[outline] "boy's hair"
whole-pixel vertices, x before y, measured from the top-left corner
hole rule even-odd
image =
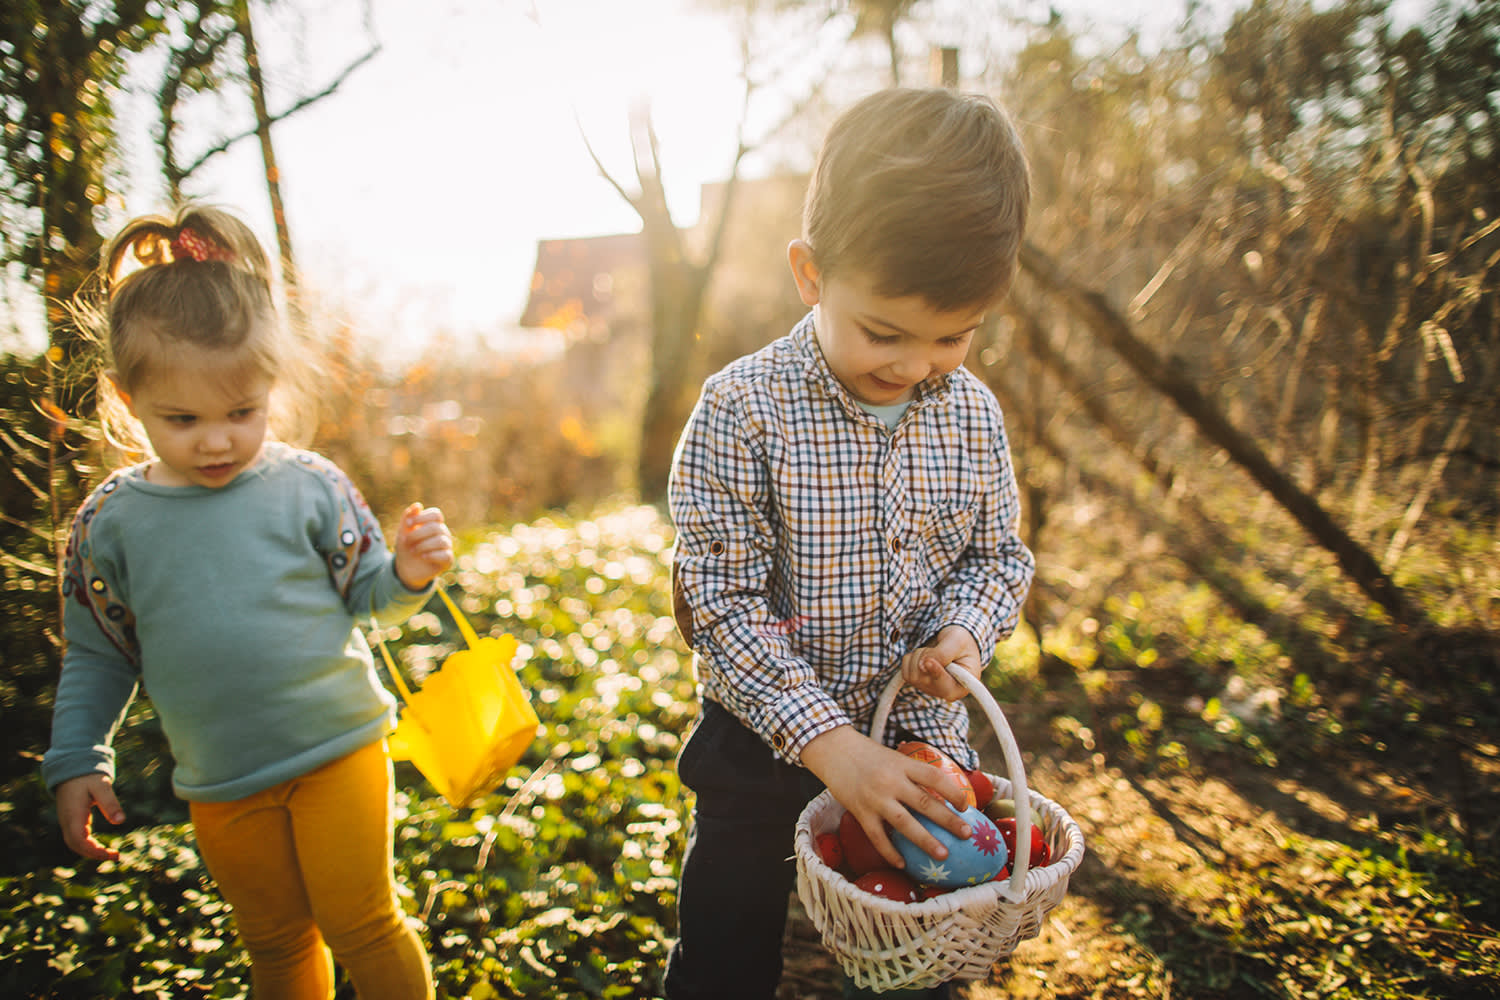
[[[875,293],[892,298],[919,296],[934,308],[945,311],[987,306],[1005,293],[1013,279],[1030,197],[1029,173],[1018,134],[1006,114],[989,98],[939,89],[894,89],[877,92],[859,101],[840,116],[827,134],[809,184],[804,205],[803,237],[821,274],[858,274],[873,282]]]
[[[305,390],[305,373],[299,345],[279,320],[272,290],[270,261],[252,230],[238,218],[223,209],[189,204],[172,215],[146,215],[130,220],[104,249],[96,293],[74,305],[83,328],[92,330],[104,356],[99,386],[99,414],[107,439],[129,455],[146,453],[144,437],[115,392],[114,385],[133,393],[164,367],[189,358],[221,357],[226,363],[214,374],[231,379],[257,375],[277,384],[278,412],[274,415],[281,436],[303,437],[311,417],[312,396]]]

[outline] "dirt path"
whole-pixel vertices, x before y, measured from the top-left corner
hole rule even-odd
[[[1403,686],[1386,675],[1378,698],[1349,686],[1351,702],[1334,710],[1361,717],[1357,736],[1312,739],[1305,719],[1288,719],[1259,730],[1267,742],[1193,747],[1192,764],[1143,766],[1119,740],[1106,750],[1085,749],[1051,729],[1059,713],[1043,706],[1009,716],[1021,748],[1045,748],[1025,755],[1031,787],[1066,807],[1084,832],[1088,855],[1038,937],[1025,942],[983,982],[968,984],[958,994],[968,1000],[1171,998],[1248,1000],[1268,995],[1301,998],[1500,998],[1500,877],[1494,851],[1500,827],[1500,739],[1487,712],[1452,716],[1440,691],[1411,692],[1407,704],[1385,704]],[[830,1000],[838,996],[837,971],[809,922],[795,909],[787,948],[788,970],[778,1000]],[[1466,675],[1474,692],[1492,691],[1500,660],[1490,639]],[[1124,698],[1093,701],[1095,719],[1135,713]],[[1005,773],[998,748],[979,731],[975,740],[988,770]],[[1133,678],[1129,692],[1166,681],[1159,678]]]

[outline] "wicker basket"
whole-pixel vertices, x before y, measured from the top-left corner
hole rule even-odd
[[[837,830],[844,809],[827,790],[812,800],[800,815],[795,834],[798,894],[822,941],[857,986],[878,991],[931,987],[950,980],[986,978],[997,960],[1011,953],[1020,942],[1037,935],[1047,914],[1064,898],[1070,877],[1084,857],[1082,830],[1062,807],[1027,788],[1022,758],[1004,714],[981,682],[965,669],[948,668],[983,707],[1001,741],[1011,781],[992,775],[997,796],[1016,800],[1017,848],[1010,879],[955,890],[918,903],[901,903],[868,894],[823,862],[816,849],[817,834]],[[898,673],[880,696],[870,730],[880,740],[902,680]],[[1032,822],[1038,824],[1055,860],[1039,870],[1029,867]]]

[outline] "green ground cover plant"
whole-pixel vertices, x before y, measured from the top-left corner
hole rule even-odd
[[[987,675],[1024,750],[1031,784],[1067,807],[1084,828],[1090,854],[1042,933],[964,993],[968,997],[1476,998],[1500,996],[1500,879],[1494,874],[1500,818],[1500,709],[1495,637],[1473,628],[1423,636],[1384,633],[1357,614],[1335,628],[1329,611],[1283,593],[1276,621],[1246,622],[1208,588],[1164,573],[1165,559],[1134,575],[1094,547],[1066,600],[1053,584],[1039,590],[1050,624],[1041,638],[1026,628]],[[519,672],[543,723],[538,739],[500,788],[468,808],[449,807],[409,765],[399,765],[398,869],[408,911],[424,930],[442,998],[652,998],[675,927],[675,882],[689,805],[672,763],[696,710],[687,657],[671,621],[667,569],[671,530],[658,509],[621,502],[465,536],[451,591],[477,630],[511,633],[522,645]],[[143,704],[124,737],[121,794],[134,823],[118,835],[120,864],[80,865],[61,852],[45,792],[28,776],[9,782],[0,805],[0,833],[8,847],[0,878],[0,996],[48,998],[248,996],[248,969],[225,908],[198,861],[180,808],[166,792],[159,737]],[[838,997],[837,971],[800,915],[789,930],[783,1000]],[[402,628],[383,635],[419,679],[462,641],[437,601]],[[981,725],[974,740],[992,770],[1004,771],[993,736]],[[1097,600],[1075,600],[1095,577],[1108,581]],[[1320,579],[1306,591],[1337,592],[1336,582]]]

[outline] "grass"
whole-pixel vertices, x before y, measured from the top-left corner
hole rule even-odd
[[[1031,784],[1066,807],[1084,829],[1089,855],[1042,931],[963,994],[969,998],[1476,998],[1500,995],[1500,882],[1494,874],[1500,818],[1500,708],[1496,635],[1474,627],[1495,610],[1494,568],[1473,564],[1467,579],[1446,564],[1486,550],[1477,535],[1412,545],[1407,573],[1449,626],[1420,636],[1385,631],[1322,561],[1261,523],[1255,563],[1234,595],[1185,571],[1167,542],[1118,551],[1060,538],[1045,552],[1036,606],[1043,633],[1022,629],[988,677],[1024,752]],[[470,809],[448,807],[407,764],[399,767],[398,869],[410,914],[422,923],[443,997],[651,997],[675,929],[674,897],[688,804],[672,762],[696,710],[685,653],[670,619],[666,561],[671,531],[654,509],[614,503],[579,518],[557,516],[465,537],[455,579],[475,627],[514,634],[544,732],[500,789]],[[147,821],[119,836],[124,862],[90,868],[60,854],[45,794],[28,781],[6,789],[0,829],[14,846],[0,880],[0,995],[23,997],[245,997],[248,971],[227,916],[167,795],[149,711],[134,721],[120,794]],[[837,971],[800,914],[789,928],[783,1000],[838,997]],[[438,604],[387,636],[415,673],[434,667],[459,640]],[[982,725],[975,743],[993,770],[1004,771],[997,744]],[[1091,537],[1130,537],[1102,524]]]

